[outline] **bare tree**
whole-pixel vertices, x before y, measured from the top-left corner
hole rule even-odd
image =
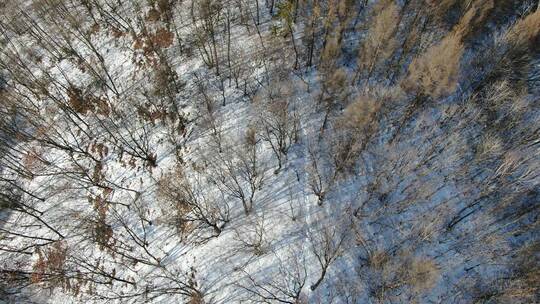
[[[223,143],[224,139],[222,123],[219,115],[218,108],[218,103],[214,97],[210,93],[207,87],[202,80],[196,75],[198,79],[197,85],[199,92],[202,96],[202,102],[200,106],[200,110],[199,119],[201,126],[202,126],[210,131],[211,138],[214,143],[217,147],[219,153],[223,153]]]
[[[265,213],[261,212],[260,214],[255,214],[255,217],[250,219],[242,229],[234,229],[236,241],[240,243],[240,249],[246,249],[254,254],[254,255],[259,256],[265,254],[269,248],[270,244],[267,234],[267,229],[265,219]]]
[[[315,290],[323,281],[331,265],[340,255],[345,249],[347,240],[350,235],[350,230],[349,225],[345,225],[341,223],[337,225],[323,226],[320,230],[314,231],[310,231],[308,235],[311,245],[311,251],[315,257],[320,267],[321,272],[318,278],[310,287],[311,290]]]
[[[284,28],[285,36],[289,36],[291,41],[295,57],[293,67],[294,70],[298,69],[299,59],[299,52],[297,44],[295,37],[293,25],[294,25],[294,9],[295,5],[293,1],[285,1],[278,4],[278,15],[281,19],[282,23],[284,24]]]
[[[350,95],[347,84],[347,72],[342,68],[329,70],[328,73],[324,73],[322,79],[321,90],[319,98],[319,104],[323,107],[324,117],[320,129],[319,137],[322,137],[327,127],[330,116],[335,109],[343,108],[348,103],[348,99]]]
[[[260,113],[259,118],[261,122],[261,138],[270,145],[278,161],[278,167],[274,172],[276,175],[281,169],[285,158],[291,145],[297,141],[299,125],[299,119],[297,111],[291,95],[290,88],[284,87],[285,88],[278,87],[275,93],[270,91],[267,97],[271,100],[268,102],[260,101]]]
[[[335,172],[331,172],[332,168],[328,159],[321,149],[322,148],[315,146],[313,143],[308,146],[309,158],[308,166],[306,170],[308,174],[308,184],[313,194],[317,197],[319,207],[323,204],[328,193],[330,191],[336,180],[336,176]]]
[[[197,7],[200,20],[200,27],[197,27],[196,32],[198,39],[198,43],[197,45],[201,53],[202,58],[210,68],[215,67],[216,75],[220,75],[220,59],[218,53],[218,25],[221,23],[223,6],[219,1],[211,0],[204,0],[196,4],[199,6]],[[198,24],[193,14],[194,25]],[[192,6],[196,5],[192,2]]]
[[[262,188],[265,177],[265,168],[261,163],[258,153],[259,145],[256,136],[256,132],[252,129],[248,129],[244,138],[243,142],[238,150],[231,150],[229,155],[220,154],[209,160],[211,164],[211,168],[214,176],[212,178],[222,189],[226,193],[235,198],[239,199],[242,204],[245,214],[248,215],[252,210],[256,193]]]
[[[219,236],[229,220],[230,207],[225,199],[212,192],[210,185],[201,174],[196,172],[188,175],[178,168],[176,170],[162,177],[159,183],[159,195],[168,202],[164,214],[170,214],[171,211],[175,214],[173,219],[181,231],[186,232],[208,228],[212,229],[214,234],[211,236]]]
[[[268,301],[292,304],[298,304],[307,303],[307,299],[303,292],[303,290],[307,282],[307,266],[303,250],[300,248],[289,248],[285,256],[281,257],[275,253],[275,258],[278,262],[277,271],[270,277],[260,279],[244,271],[248,282],[249,283],[240,285],[241,288],[263,301]]]

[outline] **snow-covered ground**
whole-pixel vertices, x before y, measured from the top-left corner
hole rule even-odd
[[[415,97],[378,71],[356,82],[356,63],[346,55],[355,53],[370,21],[369,11],[377,2],[368,0],[363,12],[356,3],[351,9],[358,10],[344,34],[341,54],[334,64],[343,66],[346,84],[333,92],[322,65],[293,71],[294,56],[285,19],[275,12],[272,18],[264,1],[202,1],[179,1],[166,11],[160,11],[160,1],[99,1],[86,7],[77,1],[8,1],[3,14],[1,71],[6,71],[7,87],[2,115],[15,118],[0,130],[2,140],[0,232],[0,293],[6,303],[459,303],[502,301],[535,303],[539,295],[509,294],[508,290],[534,290],[538,275],[538,218],[540,173],[538,83],[532,80],[522,92],[513,90],[512,76],[474,90],[488,72],[477,72],[485,49],[503,51],[498,35],[506,29],[493,24],[487,35],[463,54],[457,89],[448,96],[429,99],[410,112]],[[346,129],[354,104],[365,102],[358,107],[372,114],[362,129]],[[305,23],[292,23],[296,47],[306,47]],[[207,16],[206,3],[222,4],[219,14]],[[204,62],[218,53],[220,72]],[[422,43],[436,42],[438,33],[434,30]],[[536,63],[526,75],[538,75],[537,58],[529,59]],[[206,31],[215,30],[216,50]],[[320,9],[331,12],[332,1]],[[285,138],[275,137],[284,129]]]

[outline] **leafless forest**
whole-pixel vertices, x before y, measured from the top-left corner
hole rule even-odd
[[[255,303],[321,304],[404,303],[540,303],[540,5],[537,0],[0,0],[0,303],[176,303],[199,304]]]

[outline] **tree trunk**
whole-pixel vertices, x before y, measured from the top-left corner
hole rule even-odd
[[[324,279],[326,272],[327,267],[323,267],[322,270],[322,272],[318,280],[312,285],[311,285],[310,289],[313,291],[317,288]]]

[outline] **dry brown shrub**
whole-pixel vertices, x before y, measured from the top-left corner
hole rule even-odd
[[[439,13],[439,14],[447,12],[447,11],[461,2],[464,0],[426,0],[427,5],[428,3],[428,8],[432,10],[435,13]]]
[[[533,242],[526,245],[517,252],[515,261],[513,267],[513,273],[509,278],[505,279],[502,287],[502,291],[497,296],[498,303],[538,303],[540,300],[540,242]]]
[[[108,155],[108,147],[104,144],[95,142],[90,145],[90,151],[93,153],[97,153],[98,157],[102,158]]]
[[[257,143],[257,129],[253,126],[249,126],[244,137],[244,143],[249,147],[254,147]]]
[[[173,41],[174,35],[173,33],[165,28],[161,28],[156,31],[156,33],[150,38],[152,39],[154,44],[162,48],[166,48],[171,46]]]
[[[182,236],[189,233],[193,228],[191,224],[187,219],[188,213],[192,211],[192,208],[186,200],[185,194],[183,192],[185,176],[183,170],[177,165],[172,171],[165,174],[158,180],[157,187],[158,185],[157,195],[163,217],[163,221],[176,227]]]
[[[496,175],[503,176],[511,175],[513,173],[522,165],[525,160],[523,153],[518,149],[514,149],[505,151],[502,157],[502,161],[495,173]]]
[[[399,9],[394,1],[383,1],[374,8],[375,16],[370,27],[366,38],[359,53],[358,66],[363,69],[367,69],[369,74],[373,70],[377,63],[388,58],[392,55],[398,44],[397,40],[395,38],[395,33],[397,29],[399,18]]]
[[[503,143],[501,139],[497,134],[493,132],[489,132],[482,137],[476,151],[476,156],[478,160],[486,160],[491,159],[500,155],[503,151]]]
[[[82,90],[74,86],[67,87],[66,93],[68,98],[68,102],[72,109],[78,113],[82,114],[86,114],[89,112],[104,116],[108,116],[111,110],[108,102],[103,98],[90,95],[91,96],[84,96]]]
[[[22,160],[24,168],[32,172],[45,168],[46,165],[50,165],[50,163],[41,157],[42,151],[40,151],[36,148],[33,148],[24,155]]]
[[[173,9],[172,6],[175,2],[177,0],[157,0],[157,6],[160,12],[163,13],[164,13]]]
[[[343,68],[338,68],[322,75],[323,76],[322,80],[323,84],[319,102],[323,102],[328,112],[336,105],[340,105],[342,106],[347,103],[348,98],[350,94],[350,89],[347,84],[347,80],[348,76],[347,71]]]
[[[111,27],[110,29],[110,33],[114,38],[118,39],[126,35],[127,33],[115,27]]]
[[[510,28],[504,33],[504,39],[508,43],[515,46],[519,45],[524,46],[528,46],[532,50],[536,49],[538,52],[538,45],[540,45],[540,9],[538,9],[533,13],[529,14],[528,16],[523,19],[521,19],[517,22]]]
[[[493,83],[487,91],[486,89],[486,94],[483,100],[484,103],[493,110],[495,110],[498,108],[504,107],[505,104],[511,103],[519,97],[517,92],[514,90],[509,82],[504,80]]]
[[[375,131],[377,126],[375,118],[379,108],[379,104],[375,99],[363,95],[358,97],[356,101],[352,103],[345,109],[344,113],[337,121],[334,128],[335,132],[331,139],[331,153],[334,165],[337,173],[353,173],[355,168],[355,164],[366,143]]]
[[[457,87],[460,68],[460,60],[464,51],[464,47],[461,41],[461,37],[454,33],[452,33],[447,36],[439,43],[431,47],[421,55],[413,60],[408,69],[408,76],[402,83],[402,87],[406,90],[415,92],[419,95],[426,95],[435,98],[440,98],[452,93]]]
[[[464,51],[464,46],[463,41],[480,29],[494,8],[494,0],[478,1],[470,2],[469,8],[459,21],[452,31],[438,43],[432,46],[419,56],[413,59],[408,69],[408,74],[401,84],[403,88],[409,91],[413,91],[418,95],[429,96],[433,98],[439,98],[444,97],[454,92],[457,86],[460,67],[460,61]],[[534,18],[527,18],[524,27],[536,26],[539,21]],[[460,2],[454,1],[443,1],[443,4],[452,6]],[[538,29],[528,31],[534,33],[538,33]]]
[[[320,70],[325,73],[332,70],[335,65],[335,63],[339,57],[341,53],[341,46],[338,38],[336,35],[332,35],[327,40],[323,50],[321,56]]]
[[[486,61],[495,64],[493,69],[490,73],[489,80],[508,80],[516,91],[527,90],[530,88],[529,81],[530,74],[534,64],[534,60],[539,53],[540,37],[540,10],[537,10],[531,13],[524,18],[520,19],[507,29],[497,36],[494,48]]]
[[[205,304],[205,302],[203,296],[199,293],[194,292],[190,297],[188,303],[189,304]]]
[[[527,87],[525,81],[515,81],[515,79],[509,80],[504,79],[504,80],[494,82],[485,88],[481,99],[480,100],[482,108],[488,110],[491,115],[488,124],[495,131],[502,131],[514,128],[519,124],[523,115],[527,112],[530,107],[530,103],[527,97]],[[500,75],[504,77],[508,75]]]
[[[321,93],[319,97],[319,102],[324,104],[328,115],[331,110],[337,105],[342,105],[346,104],[347,98],[350,94],[349,86],[348,88],[347,83],[347,71],[343,68],[337,68],[324,71],[321,75],[322,76],[321,81],[322,82]]]
[[[366,133],[372,131],[375,124],[374,119],[381,106],[379,102],[370,96],[359,95],[354,102],[347,106],[342,117],[338,123],[338,127],[341,129],[351,130],[356,133]]]
[[[103,163],[101,162],[96,162],[96,163],[93,170],[92,177],[92,182],[95,184],[99,184],[105,177],[105,173],[103,170]]]
[[[94,34],[98,33],[101,27],[100,26],[98,23],[95,23],[90,27],[89,32],[90,35],[94,35]]]
[[[392,290],[408,291],[414,298],[432,289],[437,283],[441,274],[438,267],[433,258],[416,256],[411,252],[407,250],[402,250],[394,254],[384,250],[375,250],[368,257],[366,268],[360,273],[361,277],[370,280],[377,280],[367,283],[372,295],[380,301],[388,301],[388,297]]]
[[[364,89],[364,93],[357,96],[354,101],[345,108],[342,116],[337,119],[334,124],[334,134],[330,137],[331,149],[330,148],[335,167],[339,173],[353,173],[355,168],[354,164],[369,142],[377,132],[379,127],[379,122],[384,112],[384,108],[390,107],[393,101],[398,100],[402,97],[402,92],[399,88],[393,87],[372,87]]]
[[[92,234],[94,240],[99,246],[100,250],[104,250],[109,249],[114,245],[113,232],[111,225],[107,224],[104,220],[99,219],[99,220],[95,222],[93,227]]]
[[[92,196],[88,196],[89,203],[93,205],[93,207],[97,214],[95,218],[90,221],[90,225],[91,226],[87,227],[90,231],[92,238],[98,245],[100,250],[104,250],[109,249],[116,243],[113,237],[114,233],[111,225],[107,224],[107,215],[110,205],[110,201],[108,201],[108,198],[112,192],[112,189],[108,188],[103,191],[103,193],[94,197]]]
[[[154,33],[144,32],[133,36],[133,48],[136,50],[142,50],[144,56],[148,61],[151,65],[155,65],[159,62],[159,58],[156,53],[156,48],[167,48],[171,46],[173,42],[174,36],[172,32],[165,28],[158,28]]]
[[[77,112],[82,114],[86,114],[90,109],[90,105],[86,102],[85,101],[82,95],[82,90],[76,87],[72,86],[70,86],[67,90],[68,101],[73,110]]]
[[[90,101],[93,106],[93,110],[96,114],[104,116],[109,116],[109,115],[111,111],[109,103],[103,98],[97,97],[92,96]]]
[[[440,275],[438,267],[434,260],[430,258],[425,258],[415,257],[409,263],[405,280],[408,285],[417,293],[419,293],[431,290],[436,284]]]
[[[471,6],[460,20],[453,31],[465,39],[466,39],[477,31],[479,31],[486,20],[495,7],[494,0],[480,0],[472,2]]]
[[[495,0],[426,0],[428,10],[434,21],[439,24],[449,23],[447,22],[453,23],[452,21],[446,19],[452,19],[451,16],[455,16],[465,11],[457,26],[463,31],[464,37],[481,29],[481,27],[495,7]]]
[[[150,22],[155,22],[159,20],[161,16],[160,12],[154,8],[153,8],[149,10],[146,16],[146,20]]]
[[[332,73],[330,78],[327,79],[327,88],[330,90],[335,89],[333,90],[337,90],[346,86],[346,82],[348,75],[345,69],[343,68],[338,68]]]
[[[369,258],[368,262],[370,267],[377,270],[383,270],[388,262],[390,258],[390,257],[386,251],[382,250],[377,250],[370,255]]]
[[[137,114],[138,114],[140,118],[153,124],[154,126],[156,123],[156,121],[160,121],[160,120],[164,121],[168,116],[168,112],[166,110],[160,109],[151,109],[149,104],[148,106],[148,104],[144,106],[137,106]]]
[[[67,246],[65,242],[61,241],[58,241],[53,243],[50,247],[43,249],[37,248],[37,259],[33,265],[33,272],[31,278],[31,283],[41,283],[50,288],[65,287],[68,280],[65,275],[66,269],[65,269],[67,257]]]

